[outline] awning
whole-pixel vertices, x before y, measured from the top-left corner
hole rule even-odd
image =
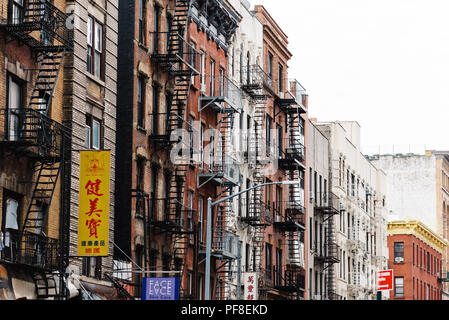
[[[70,277],[73,284],[80,290],[82,300],[118,300],[118,294],[116,289],[112,283],[107,281],[104,281],[84,276],[81,276],[73,273]]]

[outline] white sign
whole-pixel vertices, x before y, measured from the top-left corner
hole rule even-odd
[[[244,292],[244,296],[243,300],[258,300],[258,282],[257,273],[243,273]]]

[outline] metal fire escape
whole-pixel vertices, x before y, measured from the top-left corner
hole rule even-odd
[[[8,41],[15,41],[28,46],[36,56],[39,67],[27,108],[19,109],[1,109],[7,131],[0,144],[34,160],[33,189],[23,223],[20,227],[17,247],[18,251],[13,262],[35,267],[34,276],[38,298],[63,298],[66,294],[61,290],[57,292],[55,279],[52,274],[58,269],[61,279],[68,264],[68,231],[69,198],[66,193],[70,186],[70,148],[71,130],[48,117],[58,77],[66,51],[73,50],[73,32],[66,27],[68,16],[46,0],[26,1],[22,12],[17,16],[12,15],[0,22],[0,28],[4,30],[9,37]],[[58,179],[62,175],[61,190],[60,240],[48,238],[44,231]]]
[[[242,107],[241,92],[237,85],[223,74],[218,77],[210,79],[211,86],[209,95],[203,94],[199,99],[199,112],[209,109],[216,113],[217,119],[216,133],[210,142],[208,159],[203,164],[203,170],[198,175],[198,188],[209,187],[218,188],[217,199],[229,196],[233,187],[240,185],[240,172],[238,163],[234,159],[232,141],[235,114],[240,111]],[[212,254],[215,258],[218,265],[216,269],[216,290],[215,299],[220,300],[231,300],[231,288],[233,264],[238,257],[238,236],[230,230],[230,221],[233,211],[233,205],[232,200],[228,200],[218,206],[212,242]]]
[[[249,164],[253,166],[253,184],[258,185],[265,182],[265,178],[263,172],[267,163],[266,154],[266,142],[263,136],[264,132],[264,126],[266,115],[266,101],[272,95],[265,89],[269,82],[269,77],[259,65],[252,65],[247,72],[246,83],[242,83],[242,89],[248,96],[254,108],[254,130],[246,133],[249,135],[248,144],[249,142],[247,158]],[[273,220],[266,205],[263,201],[264,197],[264,188],[256,188],[248,195],[247,204],[249,206],[247,215],[240,220],[253,228],[255,249],[253,265],[256,269],[255,272],[262,272],[262,256],[264,251],[266,227],[272,225]]]
[[[302,244],[305,230],[304,187],[305,151],[304,142],[304,122],[300,115],[307,112],[303,104],[303,95],[305,91],[296,80],[289,80],[289,89],[285,94],[279,93],[280,97],[275,98],[275,103],[279,108],[278,114],[282,112],[285,114],[285,123],[284,132],[287,134],[284,140],[280,132],[278,134],[277,157],[279,168],[285,172],[286,180],[300,182],[300,186],[296,185],[290,186],[287,201],[280,206],[280,211],[275,217],[274,227],[285,234],[287,241],[288,263],[282,269],[278,266],[274,273],[274,284],[277,289],[288,293],[291,299],[299,299],[303,298],[305,289],[304,282],[305,273],[303,259],[304,248]]]
[[[191,62],[196,60],[198,53],[185,39],[189,21],[192,0],[176,0],[173,19],[169,31],[153,33],[155,45],[154,50],[151,56],[152,62],[174,78],[174,93],[165,115],[165,133],[161,135],[155,132],[149,137],[150,142],[165,147],[170,151],[182,144],[178,154],[180,156],[174,163],[174,170],[171,175],[165,210],[165,214],[161,221],[156,214],[152,218],[152,224],[170,234],[172,247],[171,269],[178,271],[183,268],[186,257],[190,237],[194,231],[187,224],[186,215],[192,212],[184,205],[186,181],[188,171],[189,159],[185,159],[181,156],[188,144],[182,140],[182,135],[178,131],[185,127],[186,110],[190,91],[190,85],[193,77],[199,74]],[[158,117],[161,115],[152,115]]]
[[[340,215],[344,210],[340,203],[339,198],[332,192],[328,194],[324,194],[323,199],[323,203],[316,205],[314,209],[317,216],[321,215],[323,218],[323,222],[327,222],[325,237],[324,253],[317,257],[318,261],[323,264],[323,268],[326,272],[327,294],[327,298],[330,300],[336,300],[336,279],[334,265],[335,264],[340,262],[339,249],[336,239],[336,231],[334,217],[336,215]]]
[[[360,217],[354,214],[352,228],[350,234],[350,239],[348,239],[349,248],[352,254],[353,262],[353,266],[351,272],[351,282],[349,286],[349,292],[357,299],[362,291],[362,280],[361,282],[362,274],[361,265],[363,262],[363,251],[361,242],[360,238],[361,224]]]

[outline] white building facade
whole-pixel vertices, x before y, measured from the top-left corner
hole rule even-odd
[[[339,200],[340,212],[335,218],[336,238],[339,262],[335,269],[335,299],[350,300],[373,300],[377,298],[376,283],[378,271],[387,269],[388,254],[387,243],[387,216],[385,192],[386,175],[367,160],[360,150],[360,127],[356,121],[337,121],[325,123],[316,123],[316,125],[329,140],[330,193],[334,194]],[[383,293],[383,299],[388,299],[388,294]]]

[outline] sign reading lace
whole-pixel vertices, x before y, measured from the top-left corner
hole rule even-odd
[[[109,230],[109,209],[110,187],[110,151],[80,151],[80,172],[78,226],[78,255],[83,256],[108,256]]]

